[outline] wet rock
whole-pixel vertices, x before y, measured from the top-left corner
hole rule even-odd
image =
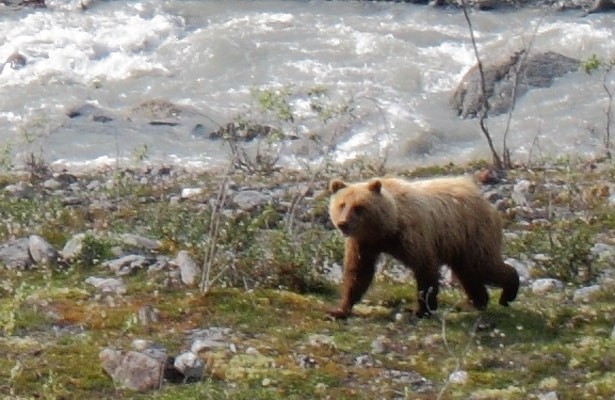
[[[204,361],[191,351],[186,352],[182,353],[175,357],[173,365],[185,378],[186,382],[192,381],[196,381],[201,379],[203,375],[205,367]]]
[[[106,348],[99,353],[99,357],[102,367],[118,386],[138,391],[146,391],[160,388],[164,376],[162,375],[164,364],[159,360],[145,354],[133,351],[125,353],[114,349]]]
[[[541,278],[543,279],[538,279],[534,281],[531,285],[531,289],[533,294],[540,295],[545,294],[551,292],[560,291],[564,289],[564,283],[556,279],[550,278]]]
[[[548,52],[536,54],[526,54],[524,49],[505,59],[494,61],[483,62],[484,83],[489,109],[489,115],[496,115],[508,112],[511,108],[516,98],[517,102],[520,97],[532,88],[543,88],[551,86],[555,79],[578,69],[581,61],[553,52]],[[466,73],[451,99],[451,105],[462,118],[472,118],[479,117],[483,111],[483,98],[481,86],[481,77],[478,65],[475,65]]]
[[[89,277],[84,281],[100,290],[104,293],[113,293],[121,295],[126,293],[126,285],[120,279],[112,278]]]
[[[58,254],[54,247],[49,244],[45,239],[37,235],[31,235],[29,238],[29,250],[32,260],[36,263],[40,265],[45,265],[50,266],[56,264],[58,259]]]
[[[418,394],[432,392],[435,390],[435,385],[429,380],[422,376],[419,373],[412,371],[386,370],[381,374],[385,379],[409,387],[412,393],[416,393]]]
[[[200,275],[200,269],[199,267],[187,251],[183,250],[177,254],[175,259],[170,263],[179,267],[181,280],[184,284],[188,286],[195,286]]]
[[[30,255],[29,247],[30,247],[30,238],[21,238],[19,239],[15,239],[5,243],[0,248],[0,261],[8,270],[25,269],[33,265],[33,261]]]

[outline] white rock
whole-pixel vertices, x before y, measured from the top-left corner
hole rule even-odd
[[[467,372],[462,370],[457,370],[459,371],[455,371],[449,375],[449,382],[453,384],[461,385],[465,385],[468,381],[469,377]]]
[[[187,199],[195,197],[200,195],[204,192],[202,188],[183,188],[181,192],[181,198],[183,199]]]
[[[187,351],[175,357],[174,363],[174,367],[183,374],[186,379],[196,379],[198,380],[202,378],[204,369],[204,361],[191,351]]]
[[[534,281],[531,285],[531,289],[534,294],[539,295],[544,294],[550,292],[559,291],[564,289],[564,283],[556,279],[550,278],[541,278],[543,279],[538,279]]]
[[[551,391],[546,393],[540,394],[538,395],[538,399],[541,400],[558,400],[558,396],[556,392],[555,391]]]

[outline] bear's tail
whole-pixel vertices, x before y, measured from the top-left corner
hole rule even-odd
[[[498,286],[502,287],[502,291],[499,303],[504,306],[508,306],[508,304],[516,299],[519,287],[519,276],[516,269],[507,264],[503,263],[501,265],[501,272],[500,281]]]

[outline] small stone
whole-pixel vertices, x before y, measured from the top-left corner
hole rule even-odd
[[[452,372],[449,376],[449,382],[453,384],[460,385],[465,385],[468,381],[469,377],[467,372],[462,370]]]
[[[202,194],[204,189],[200,188],[183,188],[181,192],[181,196],[180,194],[181,199],[188,199],[196,197]]]
[[[544,278],[542,279],[538,279],[534,281],[531,285],[531,289],[534,294],[539,295],[545,294],[549,292],[559,291],[564,289],[564,283],[556,279],[550,278]]]
[[[540,394],[538,395],[538,399],[541,400],[558,400],[558,396],[556,392],[555,391],[551,391],[546,393]]]
[[[384,342],[384,338],[380,337],[377,338],[373,340],[371,345],[372,353],[377,354],[382,354],[386,352],[387,351],[386,346]]]

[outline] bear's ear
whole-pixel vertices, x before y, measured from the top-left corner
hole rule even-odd
[[[379,193],[381,192],[382,184],[382,182],[378,179],[373,179],[375,180],[371,180],[368,184],[368,189],[373,192],[378,194]]]
[[[335,193],[340,190],[348,186],[347,185],[346,183],[339,179],[332,179],[329,184],[329,189],[331,193]]]

